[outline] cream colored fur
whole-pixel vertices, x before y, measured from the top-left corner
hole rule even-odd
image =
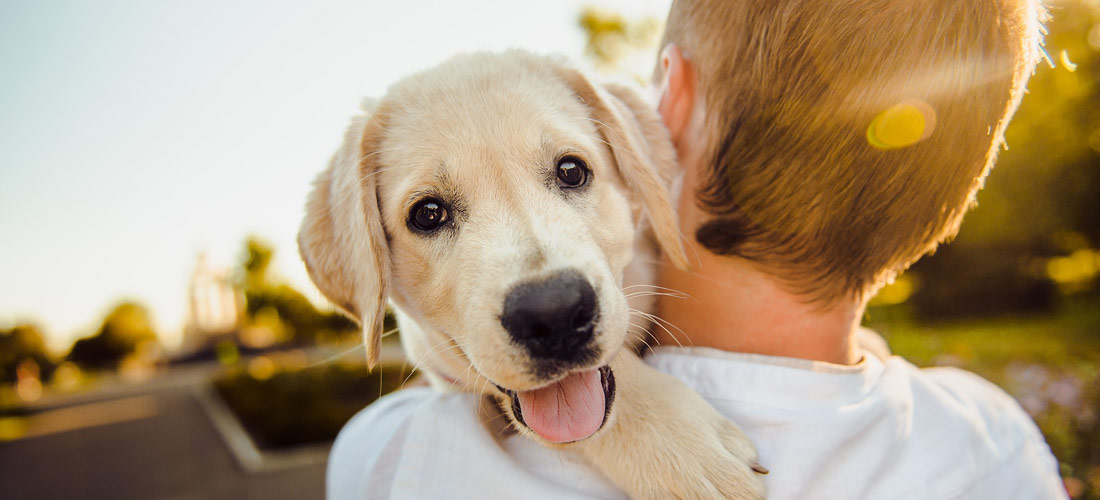
[[[676,163],[673,149],[656,113],[624,86],[597,86],[559,60],[514,52],[461,56],[395,84],[381,101],[364,106],[367,115],[354,118],[340,150],[316,182],[299,237],[300,250],[315,284],[331,300],[362,323],[369,363],[377,362],[383,313],[388,300],[396,313],[406,351],[438,389],[476,391],[501,399],[497,385],[522,392],[555,382],[531,371],[527,352],[509,338],[499,319],[505,294],[517,283],[538,279],[564,269],[578,269],[596,291],[600,314],[594,340],[601,356],[583,370],[610,364],[618,389],[604,428],[583,441],[562,445],[548,444],[521,424],[515,427],[545,445],[572,447],[634,498],[763,498],[763,481],[756,472],[756,450],[742,432],[681,383],[646,366],[633,351],[649,323],[630,311],[651,309],[645,293],[628,300],[623,288],[651,283],[659,246],[676,266],[686,264],[668,188]],[[407,227],[411,205],[428,194],[452,200],[452,226],[426,236]],[[582,158],[593,172],[584,192],[563,192],[553,183],[555,163],[564,153]],[[509,404],[500,409],[514,421]]]

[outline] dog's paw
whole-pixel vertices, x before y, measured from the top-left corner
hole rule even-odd
[[[635,456],[653,454],[651,463],[656,470],[638,471],[640,480],[635,482],[631,498],[662,499],[672,498],[685,499],[765,499],[765,475],[768,471],[759,464],[755,447],[741,429],[714,411],[701,397],[696,401],[678,401],[677,409],[685,413],[679,422],[666,422],[670,426],[677,426],[673,431],[656,422],[651,428],[651,432],[668,435],[673,438],[664,442],[659,437],[652,447],[643,443]],[[708,418],[700,419],[704,414],[711,414]]]
[[[593,439],[581,443],[581,452],[634,499],[765,499],[765,468],[759,464],[755,447],[741,429],[718,413],[703,398],[674,378],[656,371],[635,358],[612,363],[612,369],[618,368],[616,378],[619,394],[606,429]]]
[[[665,485],[648,498],[681,498],[761,499],[765,498],[765,475],[769,471],[759,464],[755,447],[739,427],[718,415],[718,419],[712,425],[710,429],[700,428],[698,438],[717,444],[687,454],[677,453],[673,459],[679,461],[683,470],[680,478],[673,478],[672,484]]]

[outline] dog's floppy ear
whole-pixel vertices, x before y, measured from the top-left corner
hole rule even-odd
[[[320,291],[332,302],[358,321],[361,326],[369,366],[374,367],[378,361],[388,289],[389,257],[376,194],[375,163],[371,156],[381,128],[375,117],[362,116],[354,118],[345,136],[344,143],[315,182],[307,203],[305,216],[298,235],[299,250],[310,276]]]
[[[588,107],[592,116],[609,146],[620,173],[636,198],[641,201],[643,212],[649,220],[658,243],[673,265],[686,270],[688,264],[679,229],[678,216],[669,191],[672,177],[678,169],[675,150],[668,133],[655,110],[651,109],[635,92],[624,86],[609,84],[602,87],[593,84],[577,70],[565,70],[561,73],[577,95]]]

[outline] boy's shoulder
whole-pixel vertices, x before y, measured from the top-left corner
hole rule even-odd
[[[719,352],[705,348],[661,349],[646,359],[653,367],[676,376],[705,397],[717,410],[740,425],[758,447],[761,463],[772,470],[767,479],[769,498],[867,498],[890,499],[945,498],[1065,498],[1056,461],[1031,418],[1005,391],[976,375],[956,368],[919,368],[896,355],[881,359],[868,355],[855,367],[786,358]]]
[[[988,465],[970,471],[971,477],[967,479],[965,469],[944,472],[945,476],[958,476],[958,483],[969,486],[950,493],[957,498],[1064,498],[1065,494],[1058,471],[1058,464],[1036,424],[1015,399],[998,386],[973,373],[952,367],[917,368],[898,358],[889,360],[887,364],[901,364],[908,377],[913,405],[910,412],[916,431],[905,446],[919,450],[912,453],[930,461],[946,459],[959,464],[975,463]],[[931,446],[937,443],[949,443],[955,439],[959,440],[951,457],[945,457]]]
[[[884,378],[884,390],[892,393],[889,401],[907,406],[897,410],[912,421],[912,433],[899,440],[896,449],[909,457],[909,461],[937,474],[927,478],[945,487],[936,488],[943,498],[1066,498],[1057,463],[1038,427],[1017,401],[1001,388],[974,373],[951,367],[917,368],[900,357],[886,359],[886,373],[906,382],[904,389],[890,387],[890,377]],[[936,467],[938,462],[952,467]]]
[[[954,367],[939,367],[917,368],[901,358],[897,358],[891,363],[903,363],[908,374],[913,397],[920,401],[935,402],[926,408],[914,407],[914,417],[933,420],[949,418],[957,422],[963,422],[976,431],[995,440],[1004,439],[1012,441],[1035,440],[1044,441],[1043,435],[1033,421],[1016,400],[1000,387],[974,373]]]

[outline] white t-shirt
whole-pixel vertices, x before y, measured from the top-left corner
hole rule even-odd
[[[718,351],[709,348],[659,348],[645,359],[649,365],[684,381],[745,431],[758,447],[760,462],[772,472],[766,477],[769,499],[1067,499],[1056,462],[1037,427],[1015,401],[999,388],[971,373],[951,368],[919,369],[898,356],[882,360],[869,355],[854,366]],[[622,499],[626,496],[570,451],[549,450],[523,437],[499,431],[499,421],[489,422],[480,396],[416,388],[387,396],[358,414],[342,430],[331,453],[326,477],[329,500],[362,499]]]

